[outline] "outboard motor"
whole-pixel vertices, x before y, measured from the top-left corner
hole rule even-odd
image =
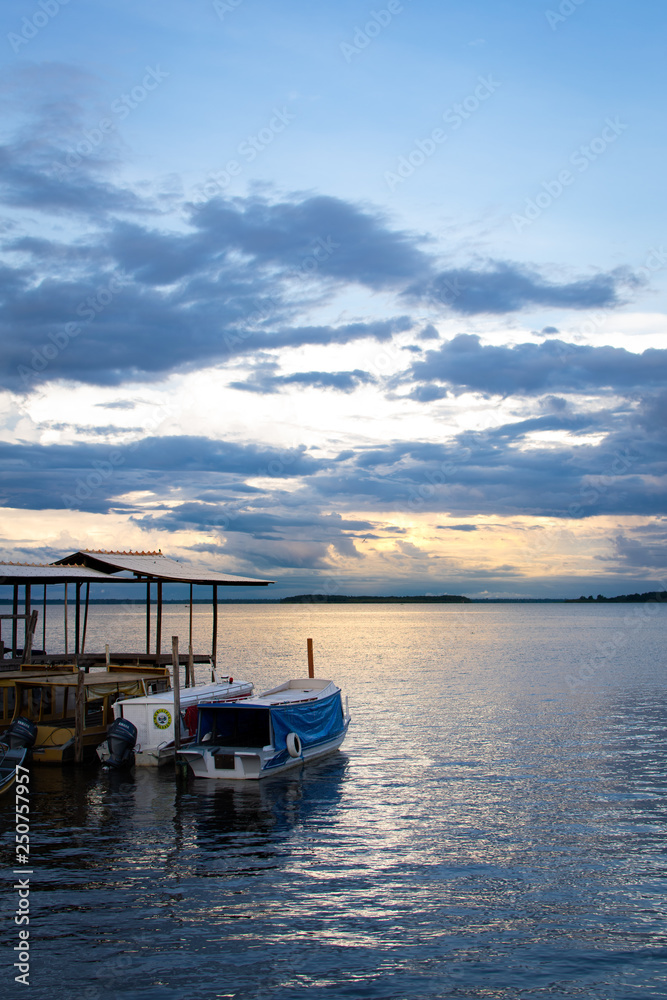
[[[115,769],[133,766],[135,760],[134,751],[138,733],[136,726],[127,719],[121,718],[116,720],[110,725],[107,735],[107,744],[110,756],[105,762],[105,767]]]
[[[34,745],[36,741],[38,732],[36,724],[31,720],[21,716],[13,722],[9,727],[2,735],[2,740],[8,745],[10,749],[31,749]]]

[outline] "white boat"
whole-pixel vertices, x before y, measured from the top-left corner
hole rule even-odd
[[[114,705],[114,719],[126,719],[137,728],[137,744],[134,749],[136,766],[161,766],[174,760],[175,747],[174,712],[174,692],[173,690],[150,695],[118,700]],[[180,731],[182,745],[194,741],[197,721],[196,708],[200,702],[214,703],[248,698],[253,692],[253,683],[228,680],[222,682],[180,689],[181,722]],[[98,749],[98,755],[104,764],[110,755],[106,741]]]
[[[178,757],[185,760],[196,777],[232,780],[257,779],[279,773],[336,750],[343,743],[350,721],[347,704],[343,707],[340,689],[331,680],[306,678],[287,681],[278,687],[235,703],[214,704],[202,701],[198,707],[198,725],[196,741],[188,747],[180,750]]]

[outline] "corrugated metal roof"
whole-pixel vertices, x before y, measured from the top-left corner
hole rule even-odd
[[[57,561],[56,566],[63,566],[73,564],[83,565],[92,570],[99,571],[101,575],[124,571],[128,571],[143,579],[210,585],[264,586],[275,581],[233,576],[224,574],[205,572],[178,562],[165,556],[160,552],[120,552],[81,550]]]
[[[102,572],[80,565],[70,565],[64,566],[40,564],[0,563],[0,585],[27,584],[61,584],[72,582],[96,582],[100,581],[111,582],[108,573]]]

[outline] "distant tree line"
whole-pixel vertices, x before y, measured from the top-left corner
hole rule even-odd
[[[382,603],[472,603],[471,599],[463,596],[451,595],[423,596],[359,596],[312,594],[306,594],[282,598],[280,603],[335,603],[339,604],[350,603],[362,603],[367,604]]]
[[[644,603],[650,601],[667,602],[667,591],[654,591],[641,594],[637,593],[607,598],[600,594],[595,598],[591,595],[587,597],[581,596],[577,599],[572,599],[565,601],[565,603],[596,602],[619,603]]]

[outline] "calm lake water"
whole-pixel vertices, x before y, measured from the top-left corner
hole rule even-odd
[[[294,773],[253,784],[176,780],[174,773],[140,770],[121,777],[94,770],[31,769],[31,989],[13,983],[11,949],[15,943],[13,880],[14,798],[0,800],[8,872],[2,906],[6,929],[0,995],[54,1000],[112,998],[182,1000],[335,998],[401,1000],[448,998],[618,998],[667,996],[666,806],[667,802],[667,607],[630,605],[314,606],[223,606],[220,611],[220,667],[260,688],[306,672],[306,637],[314,637],[316,674],[335,679],[349,697],[352,724],[342,752]],[[144,634],[142,612],[97,605],[91,609],[88,648],[133,648]],[[163,636],[179,635],[187,647],[187,611],[180,606],[167,609]],[[195,609],[195,647],[208,648],[211,611]]]

